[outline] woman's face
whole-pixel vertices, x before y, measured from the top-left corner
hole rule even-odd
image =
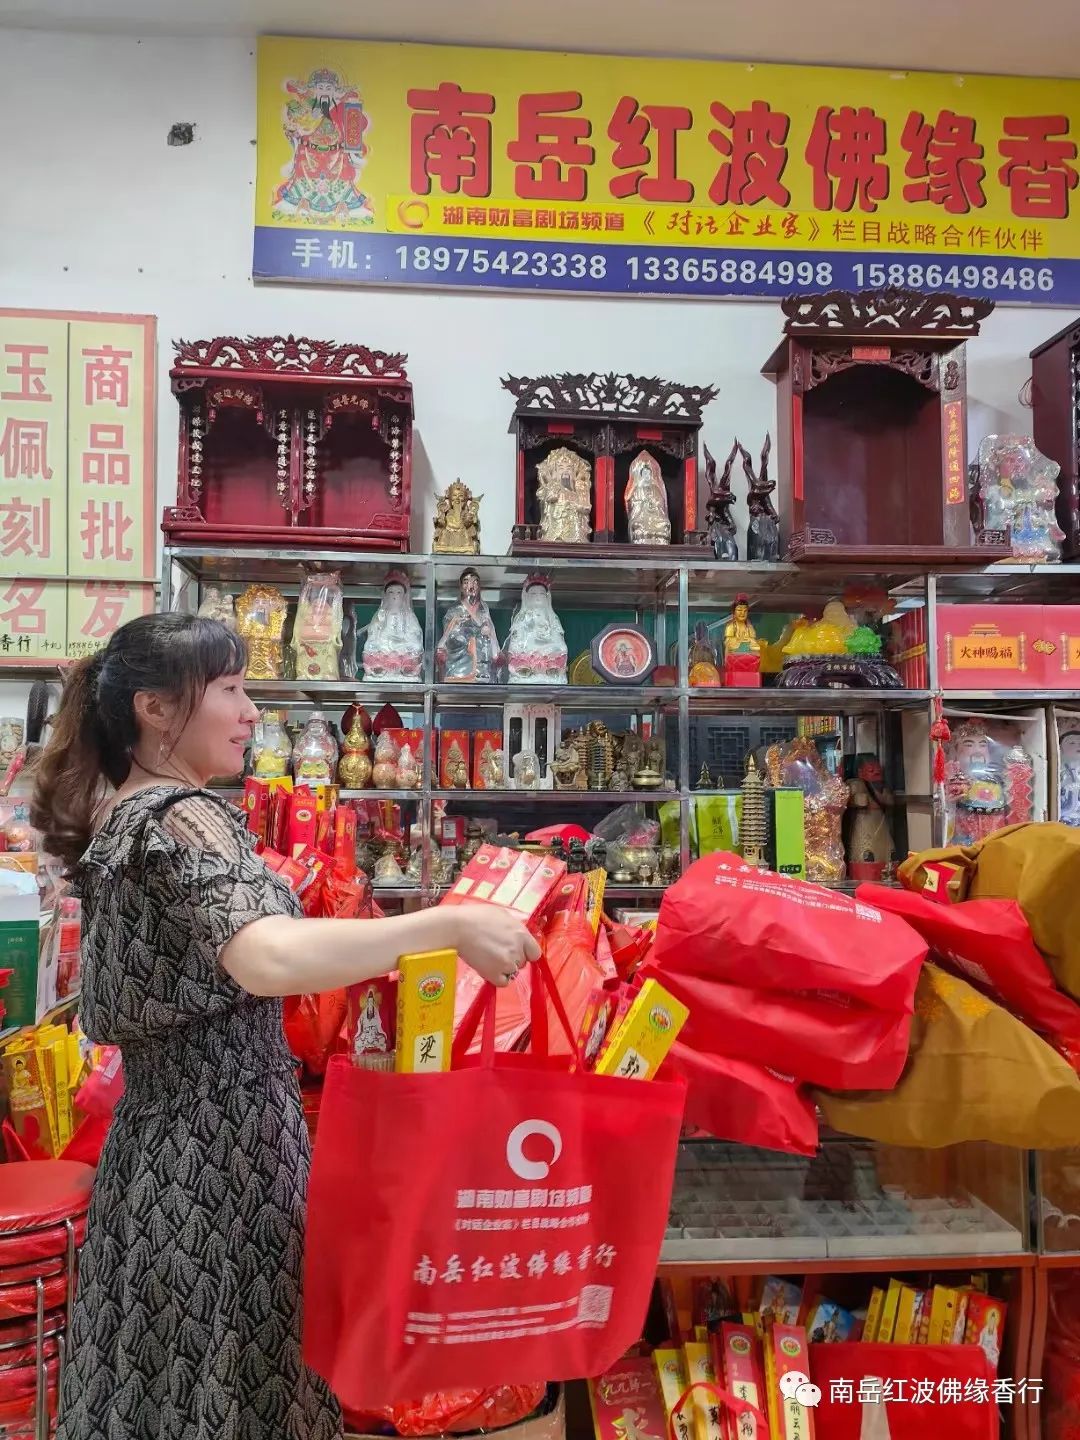
[[[244,690],[244,675],[240,674],[218,678],[208,685],[199,704],[188,719],[177,737],[174,730],[167,732],[163,757],[204,783],[215,777],[232,777],[243,771],[245,749],[250,741],[253,727],[258,718],[258,711]]]

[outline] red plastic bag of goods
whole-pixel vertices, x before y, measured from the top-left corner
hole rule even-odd
[[[679,1040],[693,1049],[720,1050],[726,1055],[795,1074],[799,1080],[836,1090],[890,1089],[897,1083],[907,1060],[911,1026],[910,1013],[880,1010],[855,1003],[843,994],[827,995],[763,990],[675,973],[651,963],[643,974],[655,978],[690,1009],[690,1016]]]
[[[1034,943],[1028,922],[1017,901],[1006,899],[974,899],[943,906],[915,892],[863,884],[856,893],[858,899],[900,915],[919,932],[943,964],[1055,1044],[1076,1067],[1080,1062],[1080,1005],[1057,987],[1050,967]]]
[[[584,916],[572,914],[554,916],[549,923],[542,941],[543,950],[575,1036],[580,1033],[589,997],[604,980],[604,973],[595,957],[595,940],[590,923]],[[566,1055],[572,1053],[570,1045],[556,1022],[557,1018],[549,1001],[548,1008],[551,1054]]]
[[[76,1093],[75,1102],[77,1109],[88,1116],[110,1119],[124,1091],[124,1083],[121,1052],[118,1046],[106,1046],[101,1049],[99,1062],[91,1071]]]
[[[753,1063],[694,1048],[678,1040],[665,1063],[666,1073],[678,1075],[687,1082],[686,1124],[719,1139],[801,1155],[814,1155],[818,1145],[818,1126],[814,1102],[794,1078]]]
[[[359,1421],[366,1420],[364,1428],[370,1434],[371,1420],[388,1424],[402,1437],[433,1437],[442,1435],[499,1430],[521,1422],[536,1410],[545,1396],[547,1387],[544,1382],[531,1385],[506,1385],[491,1389],[436,1392],[419,1401],[389,1406],[373,1417],[344,1416],[351,1430],[360,1431]]]
[[[567,846],[572,838],[585,843],[593,838],[592,834],[576,823],[564,823],[541,828],[530,832],[525,837],[526,842],[546,845],[550,845],[553,840],[560,839]]]
[[[341,1035],[347,1012],[347,995],[345,989],[328,992],[290,997],[284,1003],[284,1030],[291,1052],[314,1076],[323,1074],[330,1058],[340,1047]]]
[[[751,978],[755,988],[767,990],[838,993],[869,1007],[911,1014],[918,972],[927,955],[926,942],[899,917],[858,900],[800,880],[757,870],[732,853],[718,852],[696,861],[681,879],[664,893],[652,961],[659,974],[697,976],[743,985]]]

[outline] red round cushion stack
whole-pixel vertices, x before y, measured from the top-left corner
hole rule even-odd
[[[0,1165],[0,1434],[15,1426],[23,1433],[45,1434],[43,1422],[46,1404],[51,1415],[55,1410],[61,1356],[74,1292],[76,1255],[84,1240],[94,1172],[90,1167],[70,1161],[30,1161]]]

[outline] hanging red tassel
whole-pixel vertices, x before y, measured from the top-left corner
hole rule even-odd
[[[942,699],[939,694],[934,700],[935,715],[929,733],[934,746],[933,755],[933,778],[935,786],[944,784],[946,776],[946,762],[944,748],[951,738],[951,732],[947,719],[943,716]]]
[[[948,742],[951,738],[951,732],[948,721],[943,714],[943,704],[941,695],[936,695],[934,701],[935,716],[930,729],[930,738],[940,743]]]

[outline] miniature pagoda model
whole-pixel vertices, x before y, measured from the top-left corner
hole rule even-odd
[[[301,338],[276,336],[174,342],[176,359],[170,375],[180,414],[177,504],[165,510],[162,528],[171,544],[293,546],[408,551],[410,528],[413,392],[404,367],[407,356]]]
[[[978,335],[980,323],[993,311],[993,301],[942,293],[926,295],[906,290],[796,295],[782,301],[786,337],[762,369],[778,389],[778,457],[781,513],[790,526],[787,553],[795,561],[978,565],[1009,556],[1009,547],[973,533],[969,512],[966,455],[966,341]]]
[[[706,536],[699,528],[699,484],[698,447],[703,408],[719,393],[713,386],[692,386],[626,375],[559,374],[532,378],[508,377],[501,382],[517,401],[510,427],[517,440],[516,515],[511,547],[513,555],[626,557],[630,553],[701,559]]]
[[[741,853],[746,863],[761,869],[766,868],[767,822],[763,781],[751,753],[742,785],[742,802],[739,833]]]
[[[1062,559],[1074,561],[1080,557],[1080,390],[1080,320],[1075,320],[1032,352],[1032,401],[1034,442],[1042,453],[1060,466],[1056,518],[1065,535],[1062,550]]]

